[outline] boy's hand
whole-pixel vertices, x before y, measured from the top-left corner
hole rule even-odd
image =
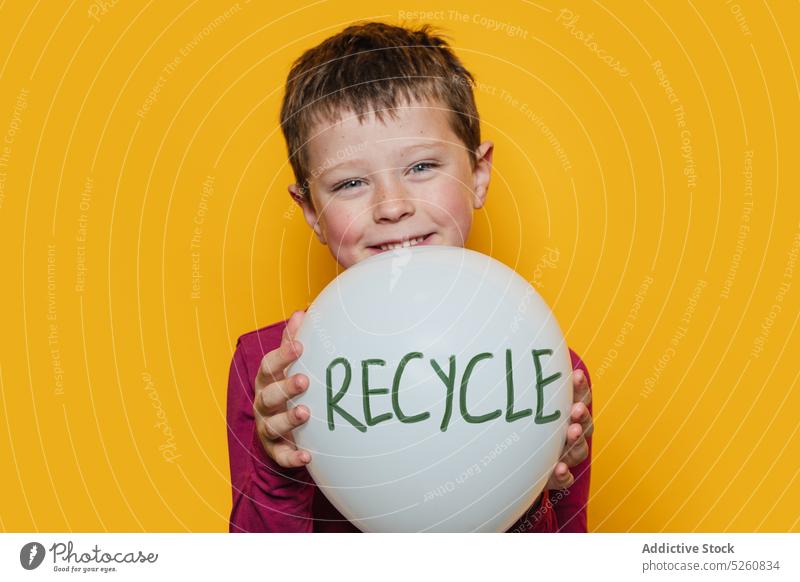
[[[255,382],[255,394],[253,406],[257,432],[262,445],[268,455],[279,465],[285,468],[300,467],[305,465],[312,459],[308,451],[297,449],[291,430],[306,422],[310,417],[310,412],[307,407],[300,405],[287,409],[287,399],[297,396],[308,388],[309,380],[304,374],[297,374],[286,379],[286,369],[302,354],[302,343],[293,339],[305,315],[303,311],[297,311],[292,314],[284,330],[280,346],[263,357]]]
[[[567,431],[567,438],[561,457],[549,479],[546,488],[551,489],[564,489],[570,487],[574,481],[574,477],[569,469],[581,463],[588,455],[588,446],[586,439],[593,433],[593,421],[587,405],[591,402],[591,391],[585,376],[582,370],[574,370],[572,375],[573,383],[573,404],[571,410],[571,423]]]

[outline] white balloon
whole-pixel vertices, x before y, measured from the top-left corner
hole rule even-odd
[[[297,445],[312,452],[309,473],[332,504],[359,529],[370,532],[503,532],[533,504],[555,466],[564,445],[572,401],[571,360],[562,332],[546,303],[521,276],[493,258],[471,250],[448,246],[418,246],[380,253],[349,267],[327,286],[309,308],[296,337],[303,345],[303,353],[286,374],[304,373],[310,381],[307,391],[290,402],[308,406],[312,417],[294,432]]]

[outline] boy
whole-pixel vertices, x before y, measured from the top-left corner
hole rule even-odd
[[[479,120],[472,90],[474,80],[445,42],[427,26],[415,30],[374,22],[351,26],[306,52],[294,63],[287,82],[280,119],[296,181],[288,190],[316,235],[344,268],[398,245],[430,244],[464,246],[472,224],[473,210],[483,207],[490,179],[493,143],[480,141]],[[308,388],[308,378],[300,373],[287,378],[284,370],[302,353],[302,345],[293,339],[305,313],[297,311],[289,320],[240,336],[231,366],[228,393],[228,434],[233,496],[230,531],[310,532],[357,531],[318,490],[305,467],[311,460],[310,452],[296,449],[291,430],[307,421],[311,413],[303,404],[287,410],[287,400]],[[540,497],[509,531],[586,531],[586,503],[588,498],[592,424],[589,374],[578,356],[571,351],[575,400],[563,454]]]

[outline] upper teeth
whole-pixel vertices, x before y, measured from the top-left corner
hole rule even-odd
[[[400,243],[386,244],[380,245],[380,249],[384,251],[389,250],[393,250],[399,248],[406,248],[418,244],[424,240],[426,236],[422,236],[417,238],[406,240]]]

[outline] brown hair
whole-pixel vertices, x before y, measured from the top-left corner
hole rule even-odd
[[[474,78],[453,52],[443,34],[436,34],[433,27],[427,24],[415,29],[378,22],[355,23],[307,51],[294,62],[288,76],[280,116],[280,121],[296,181],[305,197],[309,196],[308,185],[310,174],[305,147],[314,125],[323,120],[337,122],[345,110],[355,113],[361,123],[372,112],[381,123],[386,113],[396,119],[394,109],[402,102],[429,100],[438,102],[451,111],[450,123],[454,132],[467,147],[473,167],[476,162],[475,153],[480,143],[480,124],[473,93]]]

